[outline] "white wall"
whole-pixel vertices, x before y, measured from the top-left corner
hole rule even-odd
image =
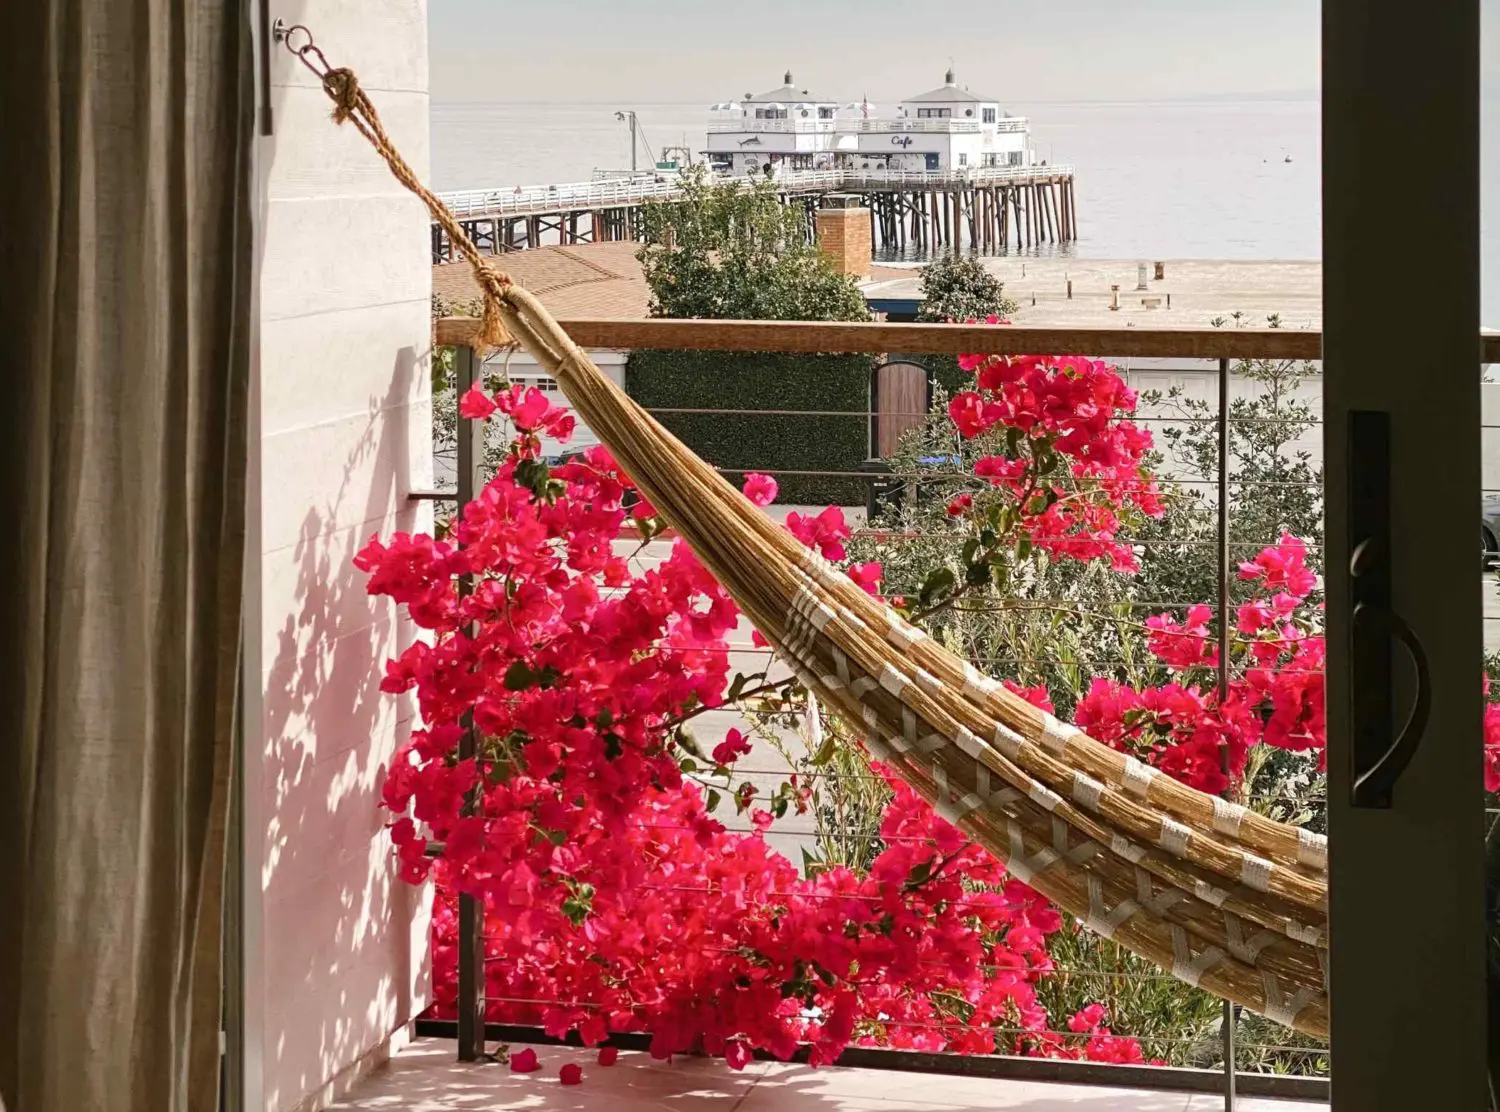
[[[246,727],[246,1109],[271,1112],[319,1107],[383,1053],[389,1039],[425,1005],[425,895],[398,881],[387,845],[377,789],[386,764],[412,719],[413,706],[378,691],[383,661],[413,636],[392,606],[369,598],[351,558],[371,535],[429,527],[425,512],[406,495],[430,484],[430,222],[421,204],[404,191],[353,127],[332,125],[329,100],[308,71],[280,48],[272,50],[274,136],[260,140],[256,156],[262,184],[259,329],[259,566],[248,636],[261,697]],[[425,177],[429,162],[426,0],[271,0],[271,17],[308,25],[333,64],[353,66],[407,160]]]

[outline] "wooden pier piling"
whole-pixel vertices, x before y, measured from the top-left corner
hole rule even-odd
[[[869,208],[872,243],[876,251],[932,253],[945,249],[1000,253],[1077,240],[1078,226],[1073,174],[1067,167],[971,168],[950,172],[793,171],[778,181],[778,195],[783,204],[803,206],[809,240],[816,236],[816,210],[823,194],[834,192],[859,195]],[[603,182],[510,191],[498,190],[444,195],[463,227],[483,250],[500,253],[551,244],[569,245],[640,240],[644,233],[644,205],[669,202],[679,193],[673,182]],[[431,251],[435,262],[452,261],[453,251],[441,230],[434,225]]]

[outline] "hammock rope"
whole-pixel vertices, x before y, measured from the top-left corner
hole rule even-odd
[[[399,154],[352,70],[331,67],[311,40],[295,47],[291,29],[285,44],[319,78],[335,106],[334,121],[354,123],[403,185],[419,197],[476,273],[485,305],[477,343],[493,348],[518,342],[554,377],[574,407],[667,522],[678,531],[816,699],[864,736],[869,750],[1024,881],[1096,932],[1164,968],[1178,978],[1312,1036],[1328,1035],[1326,838],[1183,785],[1028,704],[887,608],[778,526],[615,386],[569,338],[538,300],[496,269]]]

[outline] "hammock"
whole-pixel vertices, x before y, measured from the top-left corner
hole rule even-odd
[[[474,269],[485,298],[478,343],[498,346],[519,342],[557,381],[575,408],[663,517],[687,542],[812,694],[864,737],[870,751],[977,842],[1006,862],[1007,869],[1093,930],[1192,984],[1311,1036],[1326,1037],[1328,1029],[1326,839],[1187,787],[1032,707],[885,607],[773,522],[613,384],[532,296],[494,269],[439,200],[420,183],[395,150],[352,72],[328,67],[310,39],[296,53],[320,78],[336,106],[335,121],[351,121],[374,145],[400,181],[418,195]]]

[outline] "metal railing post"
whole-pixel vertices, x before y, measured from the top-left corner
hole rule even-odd
[[[1230,422],[1229,360],[1222,356],[1219,360],[1217,432],[1218,502],[1217,510],[1218,600],[1218,668],[1217,685],[1220,714],[1227,698],[1229,688],[1230,556],[1229,527],[1229,490]],[[1236,1072],[1235,1027],[1237,1020],[1237,1008],[1225,999],[1222,1003],[1222,1050],[1224,1058],[1224,1105],[1226,1112],[1234,1112],[1236,1100]],[[1231,766],[1227,741],[1220,741],[1221,768],[1227,781]],[[1226,781],[1224,795],[1229,796],[1231,787]]]
[[[479,1061],[485,1053],[484,950],[484,919],[482,902],[467,894],[459,895],[458,1007],[458,1057],[460,1061]],[[480,468],[483,452],[483,422],[459,418],[456,427],[456,517],[476,497],[480,487]],[[479,361],[472,346],[456,347],[456,399],[461,398],[479,380]],[[463,729],[458,748],[459,760],[477,757],[478,735],[471,712],[466,712],[462,720]],[[474,814],[480,804],[481,785],[474,787],[465,801],[464,814]],[[459,578],[458,590],[461,597],[469,596],[475,587],[472,574],[465,574]]]

